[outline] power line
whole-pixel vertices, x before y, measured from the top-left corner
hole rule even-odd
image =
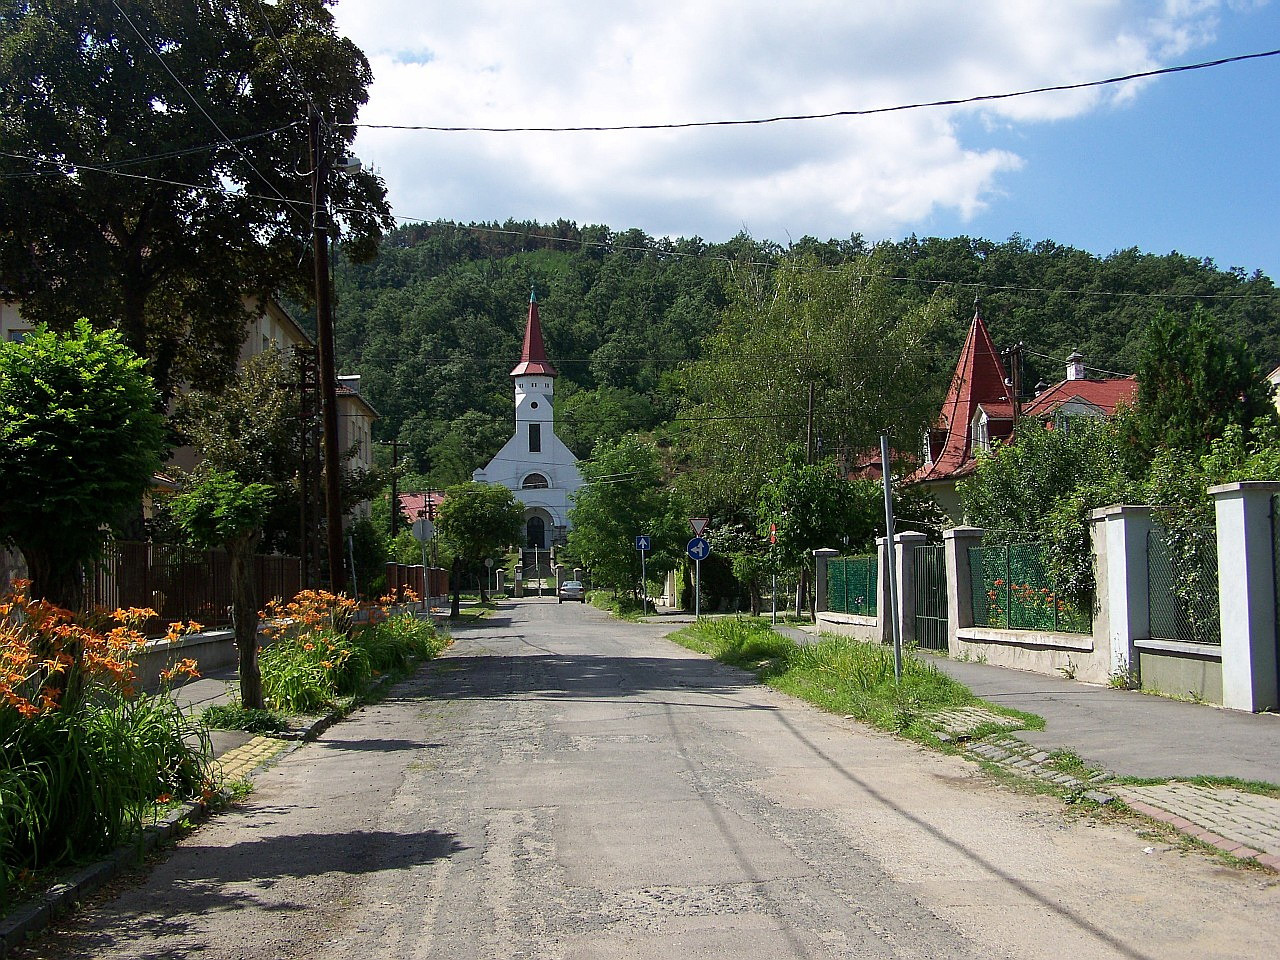
[[[992,102],[1046,93],[1071,91],[1118,84],[1140,79],[1217,67],[1235,63],[1280,55],[1280,49],[1266,51],[1138,72],[1097,80],[1047,86],[1002,93],[910,103],[883,107],[834,111],[810,114],[783,115],[764,118],[610,125],[497,127],[354,123],[347,126],[371,129],[411,130],[436,132],[541,133],[608,132],[682,129],[756,125],[850,117],[859,117],[932,108]]]

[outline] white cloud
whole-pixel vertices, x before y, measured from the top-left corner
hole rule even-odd
[[[1210,41],[1225,7],[1254,0],[1168,0],[1160,7],[1137,0],[902,0],[889,4],[746,0],[570,2],[395,0],[344,0],[335,10],[341,29],[366,51],[377,76],[361,122],[480,126],[603,125],[743,118],[888,106],[1089,80],[1153,68]],[[1131,85],[1019,98],[974,106],[754,127],[619,133],[495,134],[362,131],[357,150],[385,174],[396,214],[429,219],[559,218],[722,239],[748,224],[756,236],[888,234],[945,211],[968,219],[1000,194],[1002,175],[1020,168],[1023,160],[993,139],[998,131],[1075,118],[1098,109],[1123,107],[1141,96],[1142,86]]]

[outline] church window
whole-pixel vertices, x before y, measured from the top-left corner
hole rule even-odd
[[[546,477],[537,473],[532,473],[525,478],[521,485],[522,489],[545,489],[550,486]]]
[[[539,405],[537,401],[532,401],[530,405],[531,410],[532,409],[537,409]]]
[[[541,452],[541,424],[534,423],[529,425],[529,452],[534,453]]]

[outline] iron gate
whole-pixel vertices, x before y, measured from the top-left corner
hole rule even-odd
[[[946,651],[948,647],[948,599],[943,545],[922,544],[914,547],[914,586],[915,636],[917,646],[925,649]]]

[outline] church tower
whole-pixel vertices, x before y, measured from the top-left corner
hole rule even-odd
[[[569,528],[568,513],[572,495],[583,485],[574,455],[555,434],[553,402],[555,380],[558,374],[546,355],[536,297],[531,293],[522,351],[518,362],[511,372],[515,396],[515,433],[485,468],[474,472],[473,479],[478,482],[497,483],[508,487],[525,506],[525,546],[546,549],[563,542]]]

